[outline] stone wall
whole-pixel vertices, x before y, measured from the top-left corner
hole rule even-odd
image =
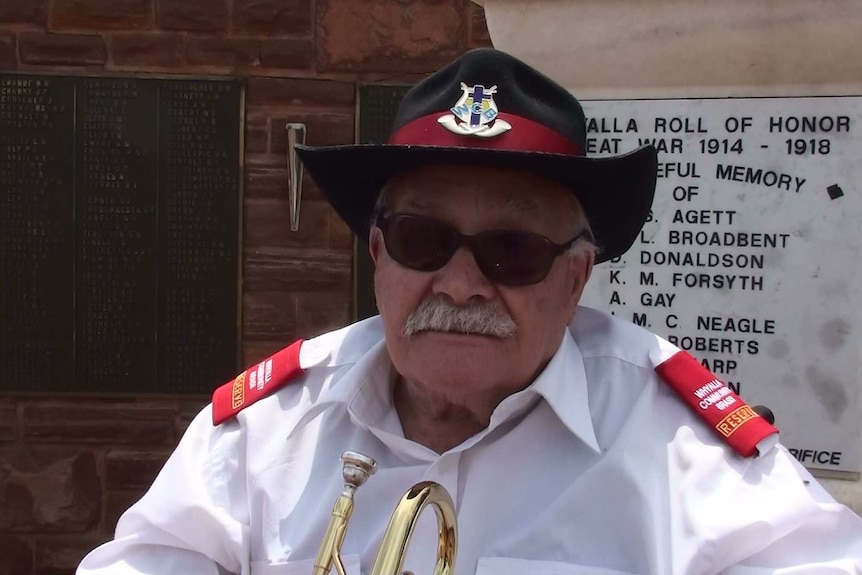
[[[71,0],[1,0],[0,5],[0,70],[88,73],[216,74],[246,77],[246,125],[243,318],[244,363],[250,365],[299,336],[311,336],[352,320],[352,236],[307,179],[303,195],[301,230],[289,232],[286,186],[286,121],[306,122],[310,144],[350,143],[354,138],[356,84],[374,81],[414,81],[471,47],[490,44],[482,9],[466,0]],[[0,395],[0,575],[70,575],[81,557],[96,544],[110,537],[119,514],[144,492],[192,417],[209,398]]]

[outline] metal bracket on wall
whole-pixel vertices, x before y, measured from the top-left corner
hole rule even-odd
[[[296,152],[296,144],[304,145],[306,140],[306,125],[302,123],[289,123],[286,125],[287,135],[288,193],[289,197],[290,219],[290,230],[295,233],[299,228],[303,175],[303,167]]]

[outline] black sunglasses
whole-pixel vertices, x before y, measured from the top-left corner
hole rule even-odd
[[[474,235],[465,235],[449,225],[430,217],[400,213],[378,216],[376,224],[382,232],[387,251],[396,262],[408,268],[425,272],[435,271],[443,267],[463,244],[470,249],[480,270],[493,283],[510,286],[523,286],[538,283],[546,278],[556,258],[589,234],[583,231],[570,240],[562,244],[556,244],[544,236],[532,232],[517,230],[487,230]]]

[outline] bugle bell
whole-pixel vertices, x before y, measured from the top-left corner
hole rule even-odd
[[[427,480],[413,485],[401,498],[393,512],[377,553],[370,575],[400,575],[404,559],[414,528],[421,514],[428,505],[432,506],[436,512],[438,523],[438,544],[434,575],[452,575],[456,555],[457,537],[457,522],[454,505],[449,494],[442,485]],[[376,471],[376,462],[363,454],[347,451],[341,457],[344,488],[334,504],[332,514],[315,562],[313,575],[327,575],[334,565],[338,575],[360,575],[347,574],[340,553],[353,507],[355,491]]]

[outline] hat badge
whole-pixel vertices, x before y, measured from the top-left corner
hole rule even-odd
[[[497,136],[511,130],[512,126],[504,120],[498,118],[499,111],[493,97],[497,90],[497,85],[487,88],[482,85],[469,86],[461,81],[462,96],[450,110],[451,114],[446,114],[438,118],[438,123],[448,130],[458,135],[488,138]]]

